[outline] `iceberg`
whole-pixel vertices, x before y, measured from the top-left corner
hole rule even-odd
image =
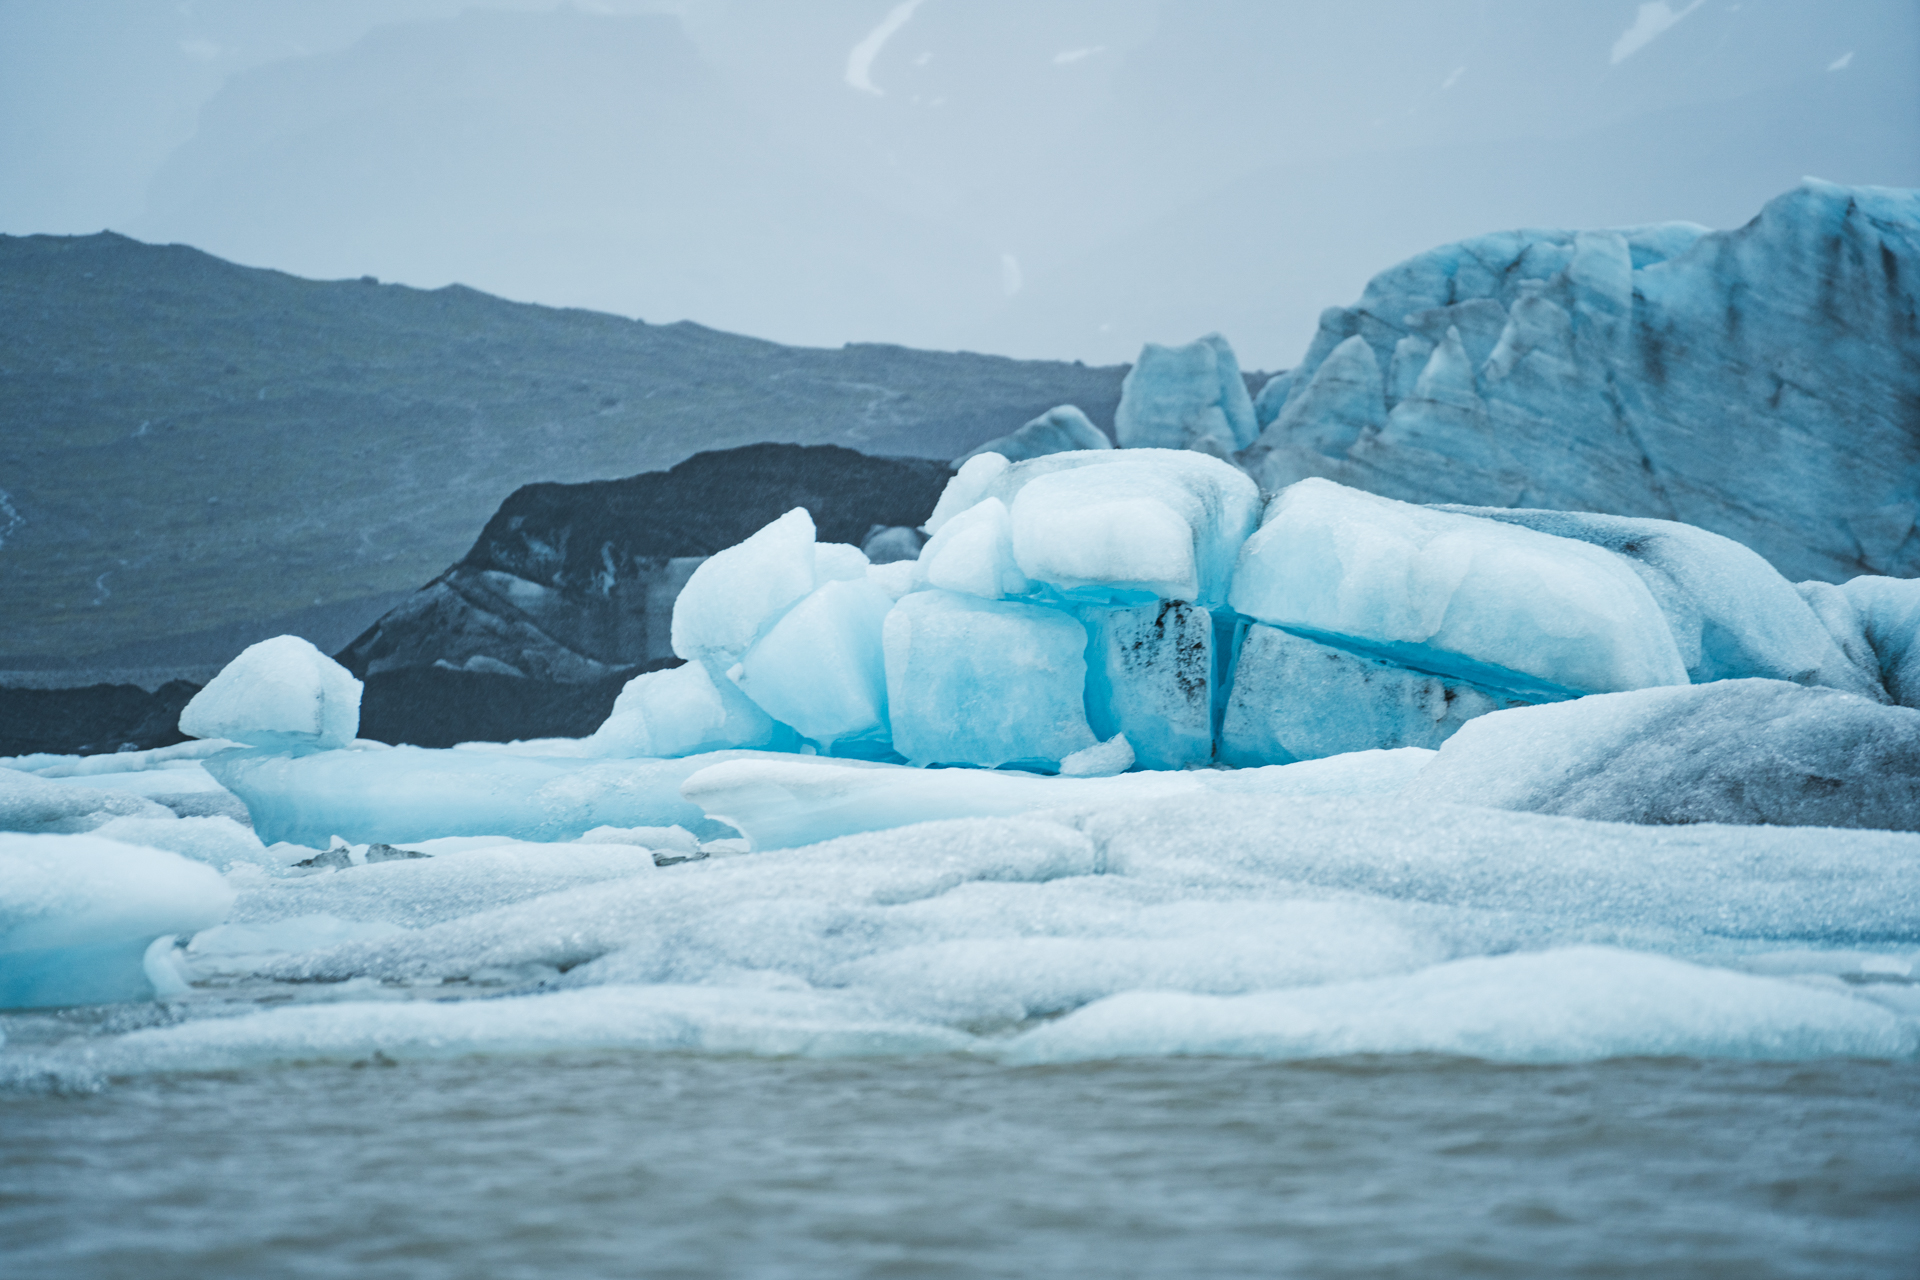
[[[0,1010],[142,1000],[181,994],[186,987],[172,956],[174,935],[189,934],[220,923],[236,894],[214,869],[172,853],[90,835],[0,834]]]
[[[258,839],[325,849],[335,835],[354,843],[403,844],[443,836],[502,836],[535,841],[571,840],[597,827],[682,826],[702,836],[728,835],[679,794],[680,782],[707,764],[752,753],[720,750],[671,759],[619,759],[529,754],[525,751],[377,747],[310,753],[239,749],[208,760],[207,769],[247,804]]]
[[[1594,546],[1490,520],[1397,502],[1311,478],[1291,486],[1270,502],[1260,528],[1243,546],[1230,601],[1236,611],[1261,622],[1397,660],[1404,665],[1539,698],[1687,683],[1688,673],[1663,614],[1642,580],[1624,560]]]
[[[1147,343],[1125,378],[1115,420],[1115,438],[1124,448],[1194,449],[1227,459],[1254,442],[1258,431],[1253,405],[1230,345],[1216,332],[1184,346],[1170,347]]]
[[[362,682],[300,637],[285,635],[251,645],[227,664],[180,712],[180,732],[202,739],[227,739],[253,746],[306,745],[332,749],[352,742],[358,730]]]
[[[1075,618],[1060,611],[1026,603],[984,600],[955,592],[930,590],[904,596],[886,615],[883,630],[887,695],[894,750],[916,764],[1025,765],[1053,769],[1061,759],[1095,743],[1084,709],[1086,632]]]
[[[1456,733],[1402,793],[1409,803],[1459,803],[1611,821],[1655,824],[1712,823],[1920,830],[1920,710],[1886,706],[1857,695],[1769,680],[1747,679],[1588,697],[1565,703],[1503,711],[1475,720]]]
[[[1168,1055],[1243,1056],[1285,1060],[1372,1054],[1428,1053],[1506,1062],[1571,1062],[1613,1057],[1700,1057],[1786,1061],[1827,1057],[1907,1058],[1920,1046],[1920,1032],[1910,1020],[1844,994],[1612,948],[1572,947],[1538,953],[1459,959],[1404,976],[1331,983],[1305,989],[1228,996],[1140,991],[1109,997],[1011,1041],[1004,1053],[1010,1062],[1035,1063]]]
[[[1076,406],[1064,405],[1055,408],[1023,425],[1015,431],[982,444],[952,461],[956,470],[974,457],[987,453],[999,454],[1012,462],[1062,452],[1113,449],[1113,442]]]

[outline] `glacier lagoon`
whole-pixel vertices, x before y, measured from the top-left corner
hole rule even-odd
[[[1321,1270],[1524,1271],[1528,1249],[1591,1259],[1595,1274],[1665,1263],[1758,1274],[1883,1273],[1911,1252],[1912,1121],[1920,1022],[1920,726],[1915,581],[1881,573],[1796,583],[1733,538],[1665,517],[1456,505],[1512,497],[1461,484],[1412,502],[1354,486],[1389,447],[1478,440],[1503,379],[1578,407],[1629,365],[1614,329],[1780,254],[1781,226],[1909,236],[1898,192],[1855,197],[1811,183],[1738,235],[1675,229],[1520,241],[1532,288],[1453,301],[1396,339],[1389,304],[1333,315],[1319,368],[1249,396],[1223,339],[1148,351],[1127,380],[1119,448],[1092,446],[1083,417],[1057,410],[958,463],[912,560],[819,540],[803,508],[693,568],[672,612],[677,667],[636,677],[591,737],[430,750],[357,740],[360,682],[292,637],[250,648],[181,713],[194,744],[115,756],[12,758],[0,776],[0,1079],[27,1170],[58,1165],[35,1134],[126,1132],[141,1107],[250,1111],[273,1143],[199,1147],[233,1198],[271,1184],[270,1152],[338,1180],[329,1142],[366,1102],[409,1115],[371,1195],[448,1176],[432,1152],[515,1115],[493,1159],[560,1131],[614,1182],[655,1188],[639,1230],[679,1266],[779,1271],[781,1250],[857,1240],[867,1270],[1006,1272],[1084,1264],[1145,1273],[1175,1238],[1159,1204],[1203,1203],[1195,1269],[1232,1274],[1293,1256]],[[317,1274],[431,1256],[452,1275],[535,1246],[491,1228],[436,1237],[386,1211],[387,1234],[305,1253]],[[1901,568],[1899,493],[1868,515],[1752,529],[1806,545],[1775,562]],[[88,1186],[27,1173],[21,1231],[46,1265],[114,1273],[141,1246],[104,1235],[79,1259],[55,1227]],[[771,1127],[813,1179],[709,1149],[737,1126],[769,1130],[742,1096],[794,1118]],[[625,1198],[521,1198],[534,1220],[569,1238],[603,1231]],[[1377,287],[1468,289],[1485,245],[1415,261]],[[1407,365],[1385,425],[1351,394],[1386,340]],[[119,1187],[130,1224],[170,1217],[159,1156]],[[1306,1181],[1308,1149],[1346,1176],[1287,1214],[1248,1189]],[[1034,1164],[1054,1177],[1008,1181],[1000,1200],[946,1170]],[[688,1201],[724,1203],[761,1225],[687,1235]],[[1806,1135],[1787,1151],[1725,1136],[1733,1112]],[[245,1233],[224,1228],[197,1273],[245,1272]],[[666,1175],[635,1161],[652,1136],[683,1155]],[[1635,1254],[1607,1231],[1659,1207]],[[1724,384],[1739,347],[1681,378]],[[1353,462],[1285,472],[1308,446]],[[498,1193],[499,1168],[474,1172],[473,1204]],[[850,1227],[848,1197],[891,1206]],[[1618,1188],[1604,1215],[1581,1183]],[[1703,524],[1743,508],[1701,500]]]

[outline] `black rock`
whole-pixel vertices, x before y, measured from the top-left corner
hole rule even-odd
[[[527,485],[505,500],[465,558],[388,613],[336,656],[364,682],[360,736],[383,741],[434,747],[469,741],[585,736],[603,721],[622,687],[637,673],[678,665],[669,645],[673,600],[698,564],[798,506],[812,513],[820,541],[873,545],[891,559],[907,554],[951,474],[945,463],[919,458],[877,458],[835,446],[761,444],[697,455],[673,468],[610,481]]]
[[[178,730],[179,713],[201,686],[176,679],[151,692],[130,684],[102,684],[66,689],[0,688],[0,757],[43,752],[61,754],[93,754],[168,746],[187,740]]]

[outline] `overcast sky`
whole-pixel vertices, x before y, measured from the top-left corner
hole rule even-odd
[[[1224,331],[1249,367],[1279,369],[1299,358],[1320,308],[1353,301],[1371,274],[1432,245],[1503,227],[1685,220],[1734,227],[1805,173],[1849,183],[1920,186],[1920,0],[1581,0],[1417,0],[1325,3],[988,0],[685,0],[676,4],[330,0],[325,4],[231,0],[0,0],[0,232],[120,232],[316,277],[374,276],[432,288],[455,281],[518,299],[705,324],[793,343],[883,342],[1104,361],[1127,360],[1140,344]]]

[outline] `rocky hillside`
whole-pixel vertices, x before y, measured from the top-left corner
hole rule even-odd
[[[578,482],[668,468],[698,452],[766,441],[850,446],[866,453],[948,459],[1063,402],[1110,423],[1124,369],[861,345],[829,350],[786,347],[687,324],[649,325],[611,315],[517,304],[459,287],[423,291],[365,280],[321,282],[235,265],[183,246],[153,246],[106,233],[82,237],[0,237],[0,558],[9,596],[0,668],[179,667],[223,661],[247,642],[290,629],[333,649],[458,558],[506,496],[529,482]]]

